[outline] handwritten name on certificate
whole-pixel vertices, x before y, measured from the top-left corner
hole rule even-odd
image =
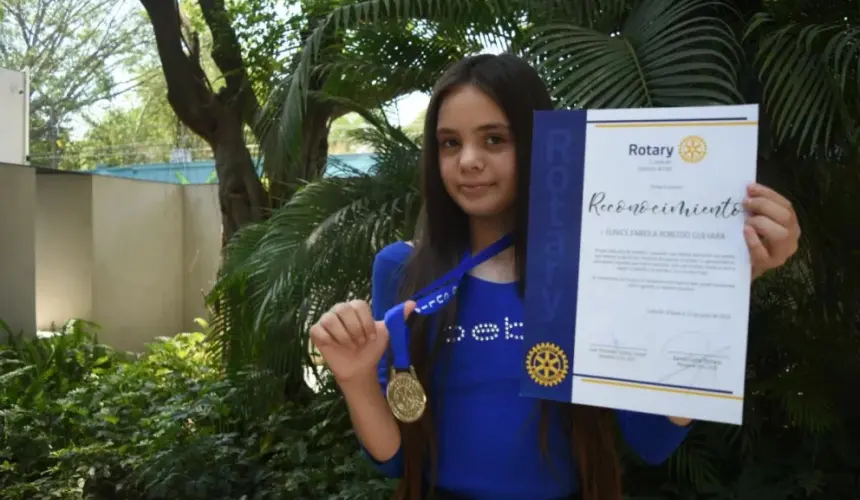
[[[520,388],[523,395],[589,405],[736,424],[742,423],[751,275],[748,251],[743,235],[744,213],[741,204],[747,185],[755,180],[758,136],[758,105],[708,107],[538,112],[535,119],[530,197],[524,362]]]

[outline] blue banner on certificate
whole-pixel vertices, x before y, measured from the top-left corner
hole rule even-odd
[[[535,113],[530,192],[524,364],[520,392],[526,396],[588,405],[736,424],[742,422],[751,276],[749,254],[743,235],[744,213],[741,204],[748,184],[755,181],[758,137],[758,105],[680,108],[548,111]]]

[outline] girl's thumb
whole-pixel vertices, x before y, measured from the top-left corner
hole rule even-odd
[[[417,305],[418,304],[414,301],[410,300],[404,304],[404,319],[408,319],[410,315],[415,309]]]
[[[403,310],[404,312],[404,319],[408,319],[410,315],[415,309],[418,304],[414,301],[410,300],[410,301],[405,302]],[[376,321],[375,323],[377,332],[383,332],[386,336],[388,333],[388,331],[384,321]]]

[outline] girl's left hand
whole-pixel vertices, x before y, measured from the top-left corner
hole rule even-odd
[[[767,271],[782,265],[797,251],[801,232],[795,212],[787,199],[773,190],[760,184],[754,183],[747,187],[748,195],[742,203],[748,214],[744,230],[744,234],[750,253],[752,268],[752,279],[758,278]]]
[[[783,264],[797,251],[799,238],[801,233],[795,212],[787,199],[771,189],[754,182],[747,187],[748,195],[742,203],[748,214],[744,230],[744,235],[750,252],[752,268],[752,279],[757,278],[767,271]],[[686,418],[669,416],[668,418],[673,424],[684,427],[690,424],[693,420]]]

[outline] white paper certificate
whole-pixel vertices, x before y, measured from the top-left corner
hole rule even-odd
[[[736,424],[742,423],[751,274],[748,250],[743,235],[744,213],[741,205],[747,185],[756,179],[758,105],[685,108],[588,111],[585,119],[577,270],[576,275],[573,345],[563,347],[572,359],[568,359],[570,401],[589,405]],[[527,314],[527,329],[534,327]],[[529,246],[530,267],[534,250]]]

